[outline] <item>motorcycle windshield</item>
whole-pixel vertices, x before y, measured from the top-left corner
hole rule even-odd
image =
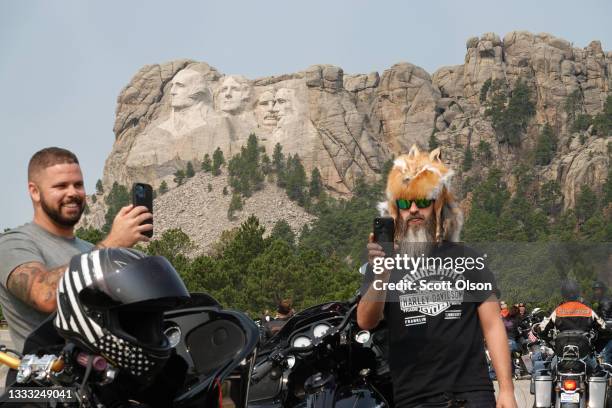
[[[287,333],[293,332],[295,328],[300,326],[305,321],[310,321],[314,316],[318,316],[322,314],[333,315],[344,314],[346,311],[346,305],[340,302],[330,302],[313,306],[298,313],[291,317],[278,333],[275,337],[279,338],[283,336]]]

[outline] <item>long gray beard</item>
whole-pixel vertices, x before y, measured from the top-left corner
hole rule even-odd
[[[435,231],[435,222],[431,220],[424,225],[415,227],[410,226],[405,222],[401,223],[398,233],[398,253],[402,255],[405,254],[410,257],[419,257],[423,255],[426,256],[432,252],[434,247],[434,240],[433,231]]]

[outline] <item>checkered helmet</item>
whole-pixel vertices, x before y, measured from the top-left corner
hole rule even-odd
[[[164,257],[149,256],[132,249],[109,248],[96,250],[73,257],[58,285],[57,312],[54,324],[58,332],[64,337],[94,354],[101,355],[116,367],[141,381],[149,381],[163,366],[170,355],[171,348],[163,330],[163,312],[172,308],[189,297],[188,291],[174,268]]]

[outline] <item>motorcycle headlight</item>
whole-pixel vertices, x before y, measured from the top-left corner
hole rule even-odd
[[[312,343],[311,339],[306,336],[302,335],[294,338],[293,343],[292,341],[292,346],[296,348],[304,348],[309,347]]]
[[[330,328],[330,327],[332,327],[327,324],[321,323],[316,325],[313,329],[313,334],[315,338],[319,338],[323,336]]]
[[[291,369],[292,368],[294,367],[296,360],[296,359],[294,356],[290,355],[286,358],[287,367]]]
[[[164,330],[164,334],[168,339],[169,343],[172,348],[176,347],[179,343],[181,339],[181,331],[178,326],[172,326]]]
[[[355,336],[356,343],[357,342],[361,344],[364,344],[369,341],[369,340],[371,336],[370,332],[366,330],[365,330],[358,332]]]

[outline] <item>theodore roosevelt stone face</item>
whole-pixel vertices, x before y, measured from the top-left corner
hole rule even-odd
[[[279,119],[278,116],[278,112],[275,106],[274,93],[271,89],[261,94],[258,100],[256,110],[256,114],[258,122],[261,126],[266,127],[275,127],[277,124]]]

